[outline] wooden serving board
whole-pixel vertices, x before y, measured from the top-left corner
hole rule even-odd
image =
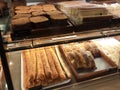
[[[105,55],[104,53],[100,52],[101,53],[101,57],[99,58],[95,58],[95,61],[94,59],[97,68],[93,70],[79,70],[79,71],[75,69],[68,58],[67,58],[65,53],[63,49],[59,46],[58,47],[61,53],[65,59],[71,69],[73,73],[76,78],[77,81],[82,81],[86,80],[91,79],[105,75],[116,72],[117,70],[117,65],[113,62],[110,60],[111,59],[106,56]]]

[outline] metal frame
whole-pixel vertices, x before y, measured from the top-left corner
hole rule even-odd
[[[5,53],[6,53],[4,48],[3,43],[1,32],[0,30],[0,54],[3,68],[4,72],[4,73],[8,87],[8,90],[14,90],[12,81],[9,68],[6,55]]]

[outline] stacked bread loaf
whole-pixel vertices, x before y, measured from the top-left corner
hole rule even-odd
[[[57,26],[66,25],[67,21],[67,17],[61,12],[57,10],[53,4],[38,4],[40,5],[26,6],[16,6],[15,9],[14,14],[12,20],[12,24],[13,30],[18,30],[16,29],[25,30],[32,28],[31,29],[37,28],[41,28],[42,26],[42,28],[46,27]],[[23,21],[23,22],[23,24],[19,23],[22,22]],[[24,21],[27,22],[25,24]],[[27,26],[28,24],[31,26]],[[26,21],[25,18],[26,19],[28,20]],[[25,20],[23,20],[23,17],[24,19]],[[26,27],[24,28],[25,25]],[[14,28],[15,27],[17,28]],[[22,28],[19,28],[20,27]],[[29,28],[26,28],[27,27]]]
[[[97,56],[101,56],[100,55],[99,51],[96,45],[91,41],[87,41],[82,43],[77,43],[65,44],[60,46],[60,50],[61,48],[63,52],[66,57],[74,67],[75,68],[79,70],[80,69],[95,69],[96,67],[94,60],[94,58],[99,57]]]
[[[67,78],[62,67],[54,50],[52,47],[47,47],[43,48],[40,48],[28,50],[23,51],[22,56],[23,54],[23,62],[24,78],[24,86],[25,88],[29,88],[34,87],[40,85],[45,86],[58,82],[65,80]]]

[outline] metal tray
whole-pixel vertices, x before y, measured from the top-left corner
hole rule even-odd
[[[41,89],[45,90],[48,89],[53,89],[53,88],[65,85],[71,82],[71,75],[67,68],[65,67],[65,63],[61,60],[63,59],[58,58],[61,65],[63,69],[64,70],[67,77],[67,79],[61,82],[55,82],[49,85],[44,87],[40,86],[33,87],[29,89],[28,90],[35,90],[38,89],[36,90]],[[24,81],[23,83],[24,80],[24,78],[23,74],[24,76],[23,72],[24,74],[23,63],[22,52],[21,55],[21,86],[22,90],[26,90],[28,89],[25,89],[24,85]],[[53,48],[54,48],[54,47],[53,46]]]

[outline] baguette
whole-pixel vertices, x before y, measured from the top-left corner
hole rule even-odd
[[[26,50],[25,52],[26,62],[24,62],[27,66],[28,74],[27,72],[28,82],[28,88],[32,87],[34,83],[33,80],[34,82],[34,76],[33,72],[32,67],[31,55],[29,50]]]
[[[27,51],[23,51],[22,53],[23,61],[23,65],[24,73],[23,71],[24,76],[23,74],[24,80],[24,86],[25,88],[29,88],[29,82],[28,78],[29,80],[28,73],[27,60],[27,56],[26,58],[27,54],[26,55]]]
[[[36,80],[37,78],[37,83],[40,85],[42,81],[46,80],[45,79],[45,75],[43,66],[43,62],[42,62],[40,53],[40,49],[35,49],[36,53],[37,63],[37,76]]]
[[[66,77],[63,70],[62,69],[62,68],[58,59],[54,51],[52,50],[54,49],[50,49],[50,52],[52,56],[53,60],[54,63],[58,73],[59,73],[59,76],[61,80],[65,80],[66,78]]]
[[[46,55],[45,49],[43,48],[40,49],[41,59],[43,63],[44,69],[44,70],[46,77],[46,78],[48,81],[49,82],[53,81],[51,80],[51,76],[52,74],[49,64],[48,59]]]
[[[34,80],[35,81],[36,80],[37,70],[36,65],[37,67],[36,62],[37,64],[36,59],[35,49],[30,49],[30,61],[28,62],[31,62],[31,66],[30,64],[32,76],[32,82],[34,86],[35,84]]]
[[[52,76],[51,76],[53,80],[57,79],[58,77],[58,73],[56,69],[55,64],[54,65],[52,54],[51,56],[50,50],[53,48],[49,47],[47,48],[45,48],[46,54],[47,55],[49,64],[52,72]]]

